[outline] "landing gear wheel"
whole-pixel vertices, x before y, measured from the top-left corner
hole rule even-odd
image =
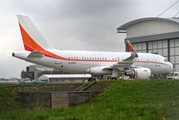
[[[118,79],[115,77],[110,78],[113,80],[114,80]]]

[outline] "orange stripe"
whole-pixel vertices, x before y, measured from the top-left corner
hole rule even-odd
[[[19,24],[21,32],[24,45],[25,50],[32,51],[36,50],[45,55],[46,56],[47,56],[59,59],[66,60],[67,60],[67,58],[59,56],[44,49],[33,40],[27,33],[20,24]]]
[[[134,48],[133,47],[129,41],[127,41],[127,44],[130,52],[135,52]]]
[[[26,45],[32,49],[33,49],[34,51],[33,46],[31,42],[31,38],[25,31],[20,24],[19,22],[20,31],[21,31],[22,38],[24,45],[25,50],[31,51],[30,50],[26,48]]]

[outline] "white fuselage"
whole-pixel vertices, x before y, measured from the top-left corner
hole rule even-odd
[[[61,50],[57,50],[51,49],[53,50],[48,50],[48,51],[62,57],[62,59],[47,56],[39,57],[26,57],[32,52],[26,51],[24,51],[14,52],[14,57],[16,57],[30,62],[35,63],[46,66],[52,68],[58,69],[74,73],[86,73],[86,70],[93,67],[108,66],[112,66],[120,61],[121,61],[129,57],[132,54],[129,52],[109,52],[89,51],[77,51]],[[162,74],[171,72],[173,69],[173,65],[169,62],[166,61],[164,57],[156,54],[146,53],[137,53],[139,57],[135,60],[133,66],[138,66],[145,67],[150,69],[152,74]]]
[[[154,74],[162,74],[171,72],[173,69],[173,65],[169,62],[167,62],[165,58],[159,55],[147,53],[136,53],[131,43],[127,40],[126,42],[130,52],[110,52],[88,51],[79,51],[61,50],[57,50],[52,48],[47,42],[29,18],[29,17],[21,15],[17,15],[19,25],[22,37],[24,48],[26,51],[15,52],[12,54],[13,56],[30,62],[57,69],[74,73],[89,73],[93,75],[105,75],[107,74],[112,75],[112,78],[118,78],[119,72],[123,72],[126,75],[130,76],[131,78],[135,78],[146,79],[150,78],[151,73]]]

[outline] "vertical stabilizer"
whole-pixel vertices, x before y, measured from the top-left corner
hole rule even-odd
[[[51,47],[50,47],[45,39],[36,27],[29,18],[29,17],[21,15],[17,15],[19,25],[22,37],[25,50],[30,51],[38,50],[39,51],[43,49],[51,49]]]

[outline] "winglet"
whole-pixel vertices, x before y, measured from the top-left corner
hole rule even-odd
[[[135,52],[135,51],[133,47],[130,42],[130,41],[127,40],[127,45],[130,52]]]

